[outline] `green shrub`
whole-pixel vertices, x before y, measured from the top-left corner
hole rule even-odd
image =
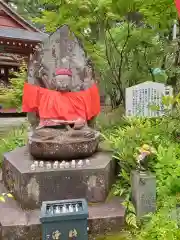
[[[125,124],[123,126],[120,124],[108,131],[103,132],[104,139],[108,141],[114,153],[113,155],[120,166],[120,170],[117,182],[115,185],[115,195],[121,196],[125,199],[124,204],[126,208],[126,222],[137,229],[139,226],[136,220],[135,210],[131,202],[130,193],[131,193],[130,178],[130,172],[137,167],[137,158],[138,150],[144,143],[156,149],[156,155],[152,155],[148,160],[148,168],[156,174],[157,184],[157,204],[158,210],[157,214],[153,215],[152,220],[148,223],[153,232],[153,221],[159,221],[159,226],[157,222],[157,233],[161,225],[160,220],[163,215],[164,209],[162,210],[165,198],[168,203],[168,197],[175,198],[180,191],[180,153],[179,142],[177,138],[177,134],[174,134],[175,131],[180,133],[180,124],[179,122],[178,107],[172,113],[160,118],[125,118],[124,120]],[[180,233],[176,231],[172,236],[168,229],[170,228],[175,229],[173,227],[175,223],[168,218],[164,218],[164,223],[167,227],[164,226],[164,235],[158,235],[155,233],[153,237],[148,239],[156,239],[154,236],[157,236],[157,239],[166,239],[170,236],[174,237],[168,239],[176,239],[176,235]],[[144,227],[144,236],[147,231]]]
[[[145,240],[143,239],[150,240],[179,240],[180,238],[180,230],[177,225],[177,221],[174,218],[172,212],[173,214],[173,209],[176,203],[176,199],[171,197],[170,198],[166,197],[166,200],[163,207],[159,208],[161,209],[156,212],[156,214],[152,215],[151,219],[152,220],[147,223],[143,225],[140,232],[138,232],[136,240]]]
[[[6,108],[15,108],[18,110],[20,110],[22,106],[22,99],[24,83],[26,81],[27,77],[27,70],[26,72],[27,67],[25,63],[23,63],[20,68],[19,71],[20,72],[16,72],[12,73],[16,76],[11,79],[10,80],[10,84],[8,87],[6,86],[1,85],[0,88],[0,104],[3,104],[3,107]]]
[[[11,151],[18,147],[24,146],[26,144],[27,140],[27,129],[26,125],[22,125],[22,126],[17,128],[13,128],[5,137],[0,140],[0,164],[2,164],[4,153],[7,152]]]

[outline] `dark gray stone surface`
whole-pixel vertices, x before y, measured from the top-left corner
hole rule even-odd
[[[147,214],[152,212],[152,213],[156,211],[156,179],[155,175],[149,172],[145,172],[133,171],[132,170],[131,177],[132,197],[136,210],[137,217],[139,218]]]
[[[0,202],[0,240],[41,240],[41,227],[39,219],[40,213],[40,209],[32,210],[22,210],[14,199],[8,198],[5,203]],[[114,198],[109,201],[105,203],[96,204],[89,207],[89,218],[88,222],[89,226],[89,234],[95,236],[99,234],[104,234],[116,231],[120,231],[124,225],[124,214],[125,212],[123,207],[119,198]],[[2,183],[0,183],[0,194],[6,192],[7,194],[7,190],[4,187]]]
[[[23,208],[32,209],[38,208],[41,204],[42,201],[60,200],[65,199],[82,198],[86,198],[88,202],[104,202],[114,181],[114,170],[115,166],[111,153],[102,152],[98,152],[88,159],[90,160],[90,166],[86,165],[80,168],[54,169],[47,170],[46,168],[38,168],[34,171],[31,170],[31,165],[33,162],[33,158],[29,153],[27,147],[22,147],[5,154],[3,164],[3,180],[6,186],[14,195]]]
[[[93,155],[97,150],[99,142],[100,137],[100,133],[94,130],[89,128],[85,128],[80,130],[76,130],[64,131],[64,129],[43,128],[35,131],[33,135],[29,140],[29,150],[32,156],[39,159],[50,160],[69,160],[81,158],[87,158]]]
[[[40,80],[42,77],[42,73],[45,73],[47,77],[48,86],[52,89],[55,78],[55,70],[58,68],[70,68],[72,71],[72,78],[71,91],[78,91],[89,88],[92,84],[94,82],[92,78],[92,73],[89,74],[88,67],[88,57],[81,42],[77,38],[66,24],[58,29],[47,38],[43,42],[36,50],[30,59],[29,69],[28,74],[28,82],[33,84],[35,83],[39,85]]]

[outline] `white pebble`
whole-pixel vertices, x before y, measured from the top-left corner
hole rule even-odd
[[[60,162],[56,161],[53,163],[58,165],[59,163]]]
[[[41,161],[40,160],[39,167],[43,168],[44,167],[44,163],[45,162]]]
[[[33,165],[32,163],[31,168],[32,171],[36,170],[36,167],[34,163]]]
[[[37,168],[38,166],[39,161],[38,163],[38,161],[34,161],[34,164]]]
[[[51,163],[47,163],[46,166],[47,169],[51,169]]]

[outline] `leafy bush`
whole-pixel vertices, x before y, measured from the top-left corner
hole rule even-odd
[[[3,107],[8,108],[15,108],[19,110],[21,109],[22,103],[22,99],[24,83],[26,81],[27,77],[27,70],[26,72],[27,67],[25,63],[23,63],[20,68],[19,71],[20,72],[14,72],[15,78],[14,76],[11,80],[10,78],[10,85],[8,86],[1,85],[0,88],[0,104],[3,104]]]
[[[156,214],[152,215],[151,221],[150,221],[144,225],[139,233],[138,232],[137,240],[145,240],[143,239],[150,240],[176,240],[180,239],[180,229],[178,228],[176,219],[174,218],[172,213],[173,211],[173,207],[176,203],[176,199],[171,197],[166,199],[166,202],[163,207],[159,210],[158,210]]]
[[[27,140],[27,130],[26,125],[22,125],[21,127],[15,128],[10,131],[9,134],[5,135],[7,136],[3,138],[0,140],[0,164],[2,164],[3,158],[4,153],[7,152],[11,151],[18,147],[24,146],[26,144]]]
[[[180,193],[180,160],[179,135],[180,131],[179,116],[179,104],[170,115],[169,113],[163,117],[159,118],[124,118],[126,124],[117,126],[109,131],[105,131],[103,134],[104,138],[109,142],[114,153],[114,158],[116,159],[120,166],[119,178],[115,186],[115,195],[121,196],[125,199],[124,204],[126,208],[126,222],[137,229],[140,227],[137,222],[136,217],[135,210],[131,202],[130,172],[137,167],[137,158],[138,150],[144,143],[156,149],[156,155],[152,155],[149,159],[148,166],[149,169],[156,174],[157,186],[157,202],[158,212],[154,214],[148,224],[145,224],[141,230],[141,234],[138,233],[139,239],[179,239],[179,232],[176,228],[177,223],[168,217],[167,211],[171,211],[169,207],[164,207],[165,198],[167,205],[173,199],[177,200],[178,193]],[[173,207],[176,207],[175,201]],[[179,134],[174,134],[175,132]],[[149,233],[149,238],[147,237]]]

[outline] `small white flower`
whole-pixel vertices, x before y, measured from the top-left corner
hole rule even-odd
[[[88,35],[91,33],[91,29],[90,28],[86,28],[85,30],[84,28],[84,33]]]

